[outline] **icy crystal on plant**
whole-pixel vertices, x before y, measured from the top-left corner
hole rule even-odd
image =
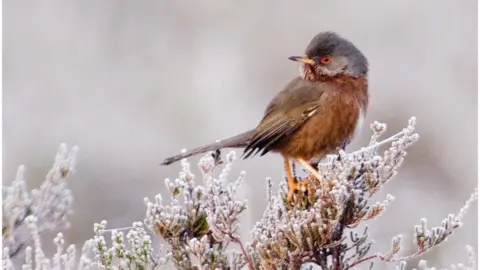
[[[73,169],[73,156],[66,154],[66,149],[61,147],[53,168],[38,191],[28,193],[23,178],[23,166],[19,170],[16,179],[7,192],[9,200],[4,201],[3,209],[8,211],[4,224],[4,237],[10,245],[4,246],[3,269],[12,269],[12,249],[19,240],[19,222],[24,225],[31,244],[25,248],[25,261],[23,269],[117,269],[156,269],[170,262],[179,269],[298,269],[308,263],[317,265],[324,269],[357,269],[378,260],[398,263],[397,269],[406,269],[406,261],[419,256],[442,243],[459,227],[468,209],[478,199],[478,190],[474,191],[457,215],[451,214],[437,227],[428,227],[426,219],[422,219],[414,228],[413,241],[418,248],[413,254],[400,256],[403,236],[392,236],[390,250],[383,253],[371,254],[370,249],[374,243],[369,234],[365,221],[373,221],[385,211],[395,198],[389,194],[381,201],[372,201],[372,196],[378,193],[396,174],[407,154],[406,150],[420,138],[415,131],[416,119],[411,117],[406,128],[386,139],[380,140],[387,128],[385,124],[375,122],[370,126],[373,133],[367,146],[350,153],[340,151],[318,164],[320,180],[311,175],[302,179],[302,191],[296,194],[297,204],[293,205],[286,201],[287,188],[285,182],[281,182],[278,190],[274,188],[272,179],[267,178],[267,206],[261,218],[251,229],[251,242],[241,239],[238,230],[241,225],[241,217],[247,208],[247,201],[237,198],[237,192],[245,177],[245,171],[231,181],[230,176],[236,153],[230,152],[222,158],[220,151],[209,153],[200,160],[198,167],[202,179],[196,178],[187,159],[180,162],[181,171],[176,179],[165,179],[167,196],[156,195],[153,199],[145,198],[146,214],[143,222],[134,222],[131,227],[108,229],[106,221],[94,224],[94,237],[84,243],[78,263],[75,259],[75,248],[72,244],[65,249],[65,239],[61,233],[54,240],[57,250],[52,259],[46,258],[41,245],[40,236],[43,229],[58,226],[66,222],[65,218],[72,201],[69,191],[65,191],[64,179]],[[476,263],[470,246],[467,264],[452,265],[452,269],[474,270]],[[425,261],[421,261],[418,269],[433,269]],[[51,206],[51,200],[57,204],[47,212],[43,206]],[[32,207],[32,201],[44,202]],[[162,245],[154,244],[154,240],[160,240]]]

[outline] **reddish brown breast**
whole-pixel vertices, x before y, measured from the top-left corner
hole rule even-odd
[[[305,160],[318,160],[335,151],[343,144],[350,141],[355,132],[359,118],[365,114],[368,103],[367,79],[363,78],[356,78],[348,76],[337,76],[321,82],[321,87],[325,87],[325,91],[320,100],[320,109],[306,122],[295,132],[288,137],[276,150],[285,156],[292,158],[301,158]]]

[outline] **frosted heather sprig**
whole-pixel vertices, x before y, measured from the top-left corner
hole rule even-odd
[[[374,242],[369,235],[367,225],[363,231],[352,230],[364,224],[367,220],[372,221],[387,210],[394,198],[389,193],[383,201],[371,201],[372,196],[376,194],[395,176],[407,153],[407,149],[420,138],[415,131],[416,120],[411,118],[406,129],[386,139],[380,140],[387,128],[385,124],[376,122],[371,125],[373,133],[368,146],[350,153],[340,151],[319,164],[321,180],[310,176],[300,179],[303,189],[299,195],[300,203],[292,206],[286,202],[286,184],[281,181],[279,189],[275,192],[270,178],[267,179],[267,207],[261,219],[253,228],[251,244],[244,242],[238,234],[241,218],[246,209],[246,201],[237,198],[237,191],[245,176],[244,171],[235,179],[229,179],[236,155],[232,152],[228,153],[223,161],[220,151],[209,153],[199,161],[198,167],[201,173],[201,179],[196,179],[186,158],[180,162],[181,171],[175,180],[165,179],[167,196],[156,195],[152,201],[145,197],[146,210],[144,222],[134,222],[131,227],[108,229],[106,220],[94,225],[94,237],[85,243],[76,269],[157,269],[169,262],[179,269],[241,269],[246,266],[250,269],[298,269],[308,263],[317,265],[324,269],[336,270],[355,269],[363,264],[381,260],[388,262],[400,262],[399,269],[406,269],[405,261],[421,255],[443,242],[461,225],[461,221],[468,209],[479,197],[476,189],[456,216],[450,214],[439,227],[429,228],[425,219],[415,227],[414,241],[418,250],[412,255],[400,256],[402,235],[392,237],[390,251],[370,255],[370,250]],[[34,244],[33,248],[26,246],[24,269],[53,269],[61,265],[68,269],[73,269],[75,248],[72,244],[65,250],[65,242],[62,234],[58,234],[54,241],[58,250],[51,261],[43,253],[40,239],[40,219],[24,210],[32,201],[23,181],[23,170],[17,174],[18,181],[11,190],[11,197],[17,200],[6,204],[15,216],[24,218],[27,234]],[[456,264],[452,269],[473,270],[476,262],[473,257],[473,249],[469,249],[468,265]],[[55,164],[55,172],[45,180],[53,184],[60,183],[51,180],[70,174]],[[9,247],[4,247],[3,265],[5,269],[13,269]],[[52,192],[51,188],[40,188],[41,192],[53,194],[52,198],[61,198],[62,192]],[[419,265],[419,269],[431,269],[423,262]],[[63,164],[71,164],[63,153]],[[165,245],[154,245],[155,240],[159,240]],[[62,215],[56,215],[56,220],[64,220]],[[70,200],[63,200],[64,206],[70,204]],[[386,150],[379,155],[380,147]]]
[[[25,170],[25,166],[19,166],[15,179],[10,186],[4,187],[4,192],[5,196],[2,203],[3,217],[2,225],[3,247],[9,246],[10,257],[14,257],[29,244],[32,236],[28,227],[27,217],[31,216],[35,221],[36,231],[40,234],[48,231],[59,230],[68,226],[67,215],[71,214],[73,198],[70,190],[67,186],[67,178],[74,173],[74,168],[78,147],[74,146],[69,150],[65,144],[61,144],[55,157],[53,166],[48,173],[44,181],[38,189],[28,190],[24,176]]]
[[[473,247],[467,245],[466,248],[468,260],[466,264],[461,263],[453,264],[451,265],[450,270],[476,270],[477,268],[476,269],[475,253]],[[437,268],[428,266],[428,262],[425,260],[420,260],[418,264],[418,268],[414,268],[411,270],[436,270]],[[398,264],[396,268],[398,270],[406,270],[407,265],[407,261],[403,261]]]

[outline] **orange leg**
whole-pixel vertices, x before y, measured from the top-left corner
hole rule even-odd
[[[322,179],[317,170],[312,167],[309,163],[304,160],[299,158],[299,159],[296,160],[302,165],[313,175],[320,181],[322,180]]]
[[[293,197],[295,192],[298,188],[298,183],[296,183],[293,177],[293,176],[289,160],[286,158],[284,158],[284,162],[285,170],[287,178],[288,190],[289,188],[287,199],[290,203],[291,202],[293,201]]]

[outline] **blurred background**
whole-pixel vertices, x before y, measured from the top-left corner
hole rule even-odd
[[[165,193],[164,178],[175,178],[180,167],[178,163],[167,167],[157,166],[162,159],[180,151],[239,133],[256,125],[269,101],[292,78],[298,74],[298,65],[288,60],[289,56],[302,54],[309,40],[320,31],[335,31],[354,42],[370,60],[370,105],[365,124],[378,120],[388,124],[388,133],[392,134],[405,126],[410,116],[416,116],[421,139],[411,150],[396,179],[385,187],[379,199],[390,193],[397,197],[386,213],[371,225],[376,251],[387,251],[392,237],[400,233],[405,235],[404,252],[413,251],[412,230],[422,217],[427,217],[430,225],[438,225],[447,214],[457,212],[477,184],[477,1],[406,0],[402,1],[302,1],[183,1],[70,0],[26,1],[3,1],[3,71],[3,178],[6,185],[13,180],[18,165],[25,164],[30,188],[39,186],[50,167],[59,144],[63,142],[80,147],[77,171],[69,183],[75,199],[71,228],[65,232],[67,242],[79,245],[92,236],[93,223],[106,219],[110,228],[129,226],[134,221],[144,219],[143,198]],[[284,174],[281,157],[274,155],[237,161],[231,175],[232,180],[242,170],[248,171],[242,192],[252,206],[242,221],[243,238],[250,239],[249,230],[260,217],[266,204],[266,177],[271,176],[278,186]],[[477,204],[466,215],[465,224],[449,241],[424,257],[437,267],[446,267],[455,262],[466,261],[465,244],[477,247]],[[347,149],[352,151],[367,143],[371,133],[366,125],[361,135]],[[377,270],[393,267],[377,263]],[[50,240],[43,243],[53,252]],[[199,157],[190,160],[196,164]]]

